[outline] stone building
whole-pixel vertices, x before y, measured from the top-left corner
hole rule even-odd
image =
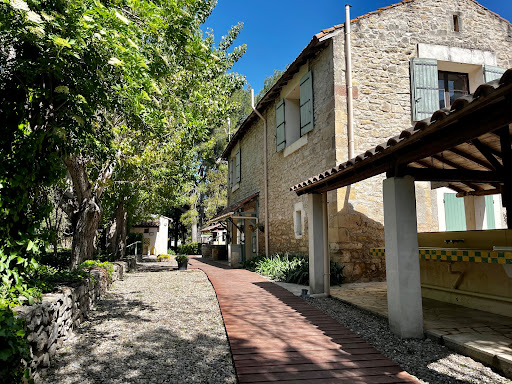
[[[163,216],[154,216],[152,220],[144,221],[134,224],[129,232],[134,233],[143,233],[142,248],[142,255],[154,255],[167,254],[168,246],[168,234],[170,218]]]
[[[348,160],[350,143],[347,132],[347,94],[345,54],[345,28],[341,24],[317,33],[277,82],[258,103],[228,144],[222,156],[229,164],[228,211],[216,219],[228,222],[228,251],[231,264],[235,265],[258,254],[279,252],[308,253],[308,198],[290,191],[290,186]],[[354,19],[351,23],[353,122],[353,146],[355,155],[376,146],[418,121],[429,117],[440,108],[448,107],[455,98],[474,91],[479,84],[499,78],[506,68],[512,67],[512,24],[473,0],[406,0]],[[332,259],[344,265],[348,281],[380,280],[385,278],[385,257],[370,254],[370,249],[384,246],[382,176],[377,176],[328,193],[327,198],[329,252]],[[504,228],[500,195],[454,199],[456,190],[425,182],[416,184],[417,221],[419,232],[474,229]]]

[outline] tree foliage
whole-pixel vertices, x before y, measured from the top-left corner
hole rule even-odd
[[[0,5],[0,23],[2,60],[5,64],[3,84],[17,92],[19,109],[13,116],[13,124],[44,133],[53,146],[52,155],[62,159],[70,176],[77,201],[74,222],[73,252],[75,265],[92,256],[96,230],[102,214],[101,200],[104,190],[111,186],[113,175],[121,169],[121,178],[126,177],[125,166],[136,170],[133,174],[138,176],[145,171],[152,179],[156,172],[141,163],[166,155],[169,164],[157,167],[159,176],[172,175],[175,186],[195,172],[193,146],[209,140],[210,128],[226,117],[228,98],[244,81],[239,75],[226,73],[244,52],[245,47],[238,47],[228,52],[242,25],[232,28],[216,48],[211,32],[203,36],[199,28],[213,9],[214,1],[192,0],[151,2],[147,0],[114,1],[84,0],[61,1],[47,0],[4,0]],[[155,182],[150,189],[159,191],[168,187],[157,186]]]

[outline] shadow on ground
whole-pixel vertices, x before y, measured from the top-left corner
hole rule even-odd
[[[226,340],[214,337],[206,331],[193,330],[194,337],[188,336],[187,328],[194,327],[192,314],[190,325],[177,325],[172,310],[159,308],[149,303],[134,299],[127,299],[125,295],[138,294],[137,289],[126,294],[110,293],[99,302],[87,321],[75,332],[77,338],[72,342],[66,343],[59,351],[43,382],[49,384],[79,383],[84,384],[121,383],[147,384],[158,383],[236,383],[236,378]],[[180,310],[188,312],[194,310],[194,316],[201,317],[206,315],[200,311],[195,311],[193,307]],[[157,321],[148,321],[149,316]],[[155,316],[156,311],[161,312]]]

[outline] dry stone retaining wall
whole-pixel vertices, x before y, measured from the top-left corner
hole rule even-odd
[[[30,364],[31,375],[36,384],[40,381],[41,373],[50,366],[50,362],[65,339],[69,337],[74,329],[86,318],[91,306],[105,293],[111,282],[122,279],[124,273],[133,268],[133,262],[127,261],[113,263],[114,269],[112,280],[109,281],[107,272],[102,268],[94,268],[90,271],[94,279],[87,279],[72,287],[64,286],[58,287],[54,293],[43,294],[41,302],[31,306],[21,306],[14,309],[18,316],[25,319],[32,360]]]

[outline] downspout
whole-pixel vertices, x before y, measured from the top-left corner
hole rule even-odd
[[[251,105],[252,109],[259,118],[263,121],[264,127],[264,131],[263,135],[264,137],[263,144],[264,157],[263,155],[264,163],[264,197],[265,201],[264,208],[265,212],[264,221],[264,228],[265,250],[265,254],[268,258],[269,254],[269,233],[268,210],[268,188],[267,165],[267,123],[265,118],[259,113],[255,107],[254,98],[254,89],[251,89]]]
[[[351,42],[350,15],[350,6],[348,3],[345,7],[346,18],[345,23],[345,51],[346,69],[345,73],[346,77],[347,107],[347,127],[348,149],[348,159],[352,159],[354,156],[354,146],[353,123],[353,97],[352,74]]]

